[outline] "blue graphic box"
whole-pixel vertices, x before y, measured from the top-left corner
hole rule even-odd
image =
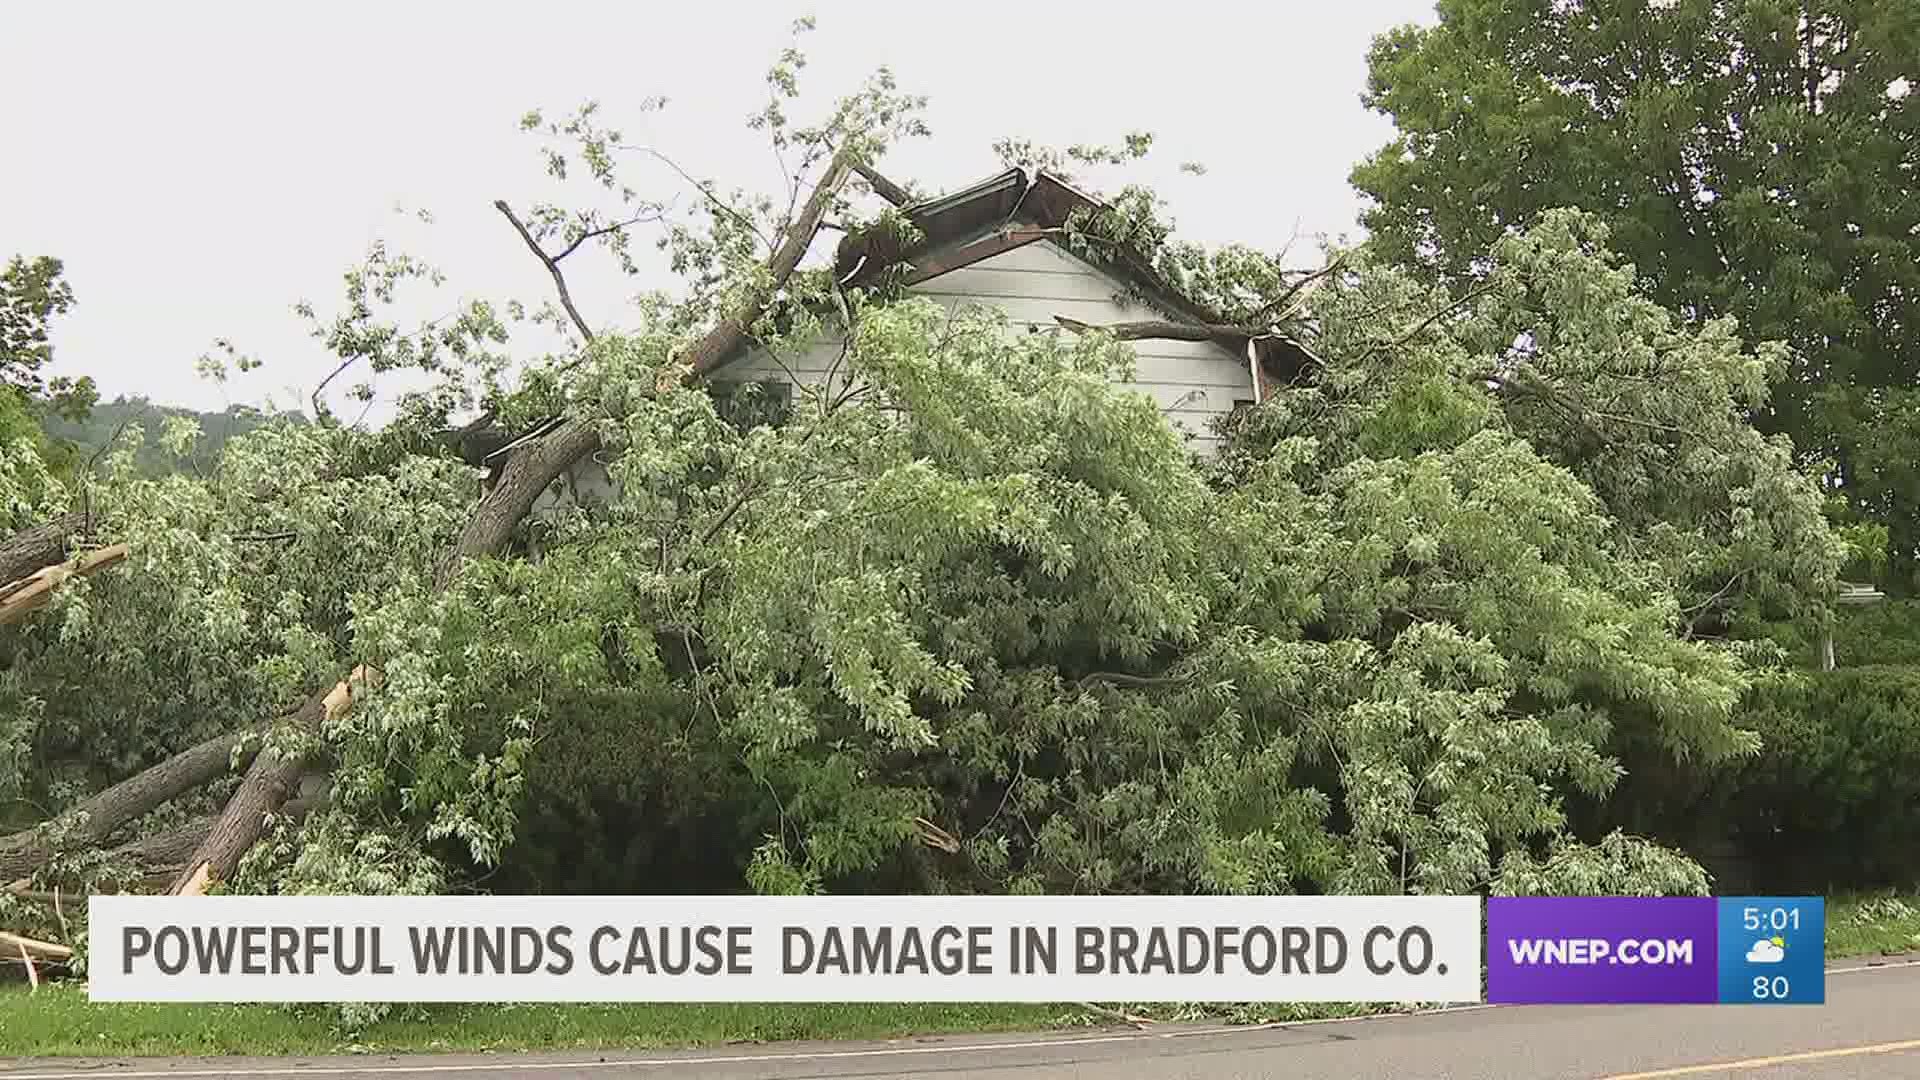
[[[1723,1003],[1764,1004],[1824,1004],[1824,899],[1799,897],[1718,897],[1719,1000]]]

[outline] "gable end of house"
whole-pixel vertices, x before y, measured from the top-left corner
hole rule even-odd
[[[1103,266],[1072,250],[1063,234],[1073,212],[1100,205],[1057,178],[1015,168],[950,195],[901,207],[898,212],[922,234],[922,241],[910,252],[870,250],[853,237],[841,242],[834,270],[848,286],[872,283],[889,268],[906,263],[905,290],[951,309],[974,304],[999,309],[1017,330],[1057,330],[1063,322],[1096,326],[1149,322],[1173,322],[1198,328],[1218,324],[1219,318],[1180,297],[1145,266],[1123,256]],[[1171,423],[1205,453],[1218,443],[1211,421],[1264,397],[1285,375],[1270,341],[1257,348],[1235,349],[1218,340],[1144,338],[1132,342],[1138,359],[1131,387],[1152,397]],[[774,359],[748,349],[714,373],[720,382],[798,382],[814,386],[845,377],[839,337],[828,335],[800,355]]]

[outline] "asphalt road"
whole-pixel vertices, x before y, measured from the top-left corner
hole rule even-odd
[[[1690,1077],[1748,1080],[1920,1080],[1920,956],[1870,966],[1840,964],[1830,969],[1825,1006],[1692,1006],[1480,1007],[1418,1016],[1255,1028],[1163,1028],[1036,1036],[920,1039],[868,1044],[797,1044],[708,1052],[607,1055],[372,1056],[314,1059],[49,1060],[0,1062],[0,1080],[226,1080],[244,1077],[300,1077],[322,1080],[608,1080],[680,1076],[692,1080],[825,1080],[829,1078],[937,1078],[941,1080],[1270,1080],[1655,1080]]]

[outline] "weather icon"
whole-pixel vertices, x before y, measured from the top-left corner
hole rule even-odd
[[[1776,936],[1770,939],[1762,939],[1755,941],[1746,954],[1746,961],[1750,963],[1761,963],[1770,964],[1783,962],[1785,941],[1782,937]]]

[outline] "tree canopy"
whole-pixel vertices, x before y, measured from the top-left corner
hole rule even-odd
[[[1791,365],[1755,418],[1764,431],[1791,434],[1799,460],[1822,473],[1842,497],[1841,520],[1885,527],[1897,586],[1920,585],[1920,390],[1920,104],[1920,10],[1905,0],[1581,0],[1441,0],[1438,24],[1383,34],[1372,51],[1366,103],[1395,121],[1396,137],[1353,171],[1353,183],[1373,201],[1362,220],[1381,253],[1461,292],[1485,275],[1488,247],[1560,207],[1582,207],[1608,226],[1609,244],[1640,272],[1653,299],[1697,326],[1731,317],[1750,346],[1777,340],[1790,346]]]
[[[69,310],[75,301],[72,288],[64,278],[65,265],[57,258],[41,256],[30,260],[16,254],[0,272],[0,383],[31,400],[49,396],[56,407],[69,415],[83,415],[96,393],[90,376],[45,378],[42,371],[54,357],[49,331],[53,319]]]

